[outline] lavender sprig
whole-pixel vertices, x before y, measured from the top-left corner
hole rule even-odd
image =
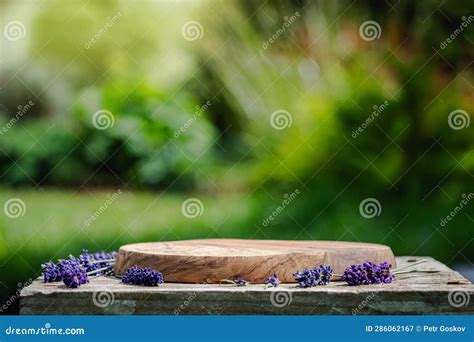
[[[68,259],[60,259],[55,265],[51,260],[42,265],[43,277],[45,283],[63,281],[66,286],[70,288],[76,288],[81,285],[89,282],[89,276],[97,276],[110,273],[115,261],[117,253],[113,252],[107,253],[102,251],[91,254],[89,254],[87,250],[83,250],[83,252],[77,257],[71,255]]]
[[[294,272],[293,275],[298,283],[298,287],[306,288],[321,285],[328,285],[333,271],[331,267],[326,265],[320,265],[320,267],[315,267],[312,269],[306,268],[306,270]]]
[[[85,267],[87,272],[89,272],[105,267],[109,264],[114,262],[117,254],[115,251],[108,253],[102,251],[91,254],[84,248],[78,259],[81,264]],[[98,273],[95,275],[102,275],[102,273]]]
[[[219,281],[221,282],[219,283],[225,283],[232,284],[238,286],[246,286],[250,284],[249,281],[242,279],[237,279],[233,280],[227,279],[223,279]]]
[[[139,268],[136,266],[132,266],[125,272],[122,278],[122,282],[127,284],[149,286],[158,286],[164,282],[164,280],[161,272],[159,272],[148,267],[146,268]]]
[[[328,285],[330,281],[330,279],[333,273],[333,268],[332,270],[331,266],[324,265],[320,265],[319,274],[320,272],[320,284],[318,285]]]
[[[274,287],[278,287],[280,285],[280,281],[278,275],[276,274],[272,274],[274,275],[267,278],[266,277],[265,285],[269,287],[273,286]]]
[[[319,270],[316,266],[312,269],[307,268],[305,269],[306,270],[294,272],[293,275],[298,283],[298,286],[303,288],[317,286],[320,278]]]
[[[45,283],[61,281],[62,277],[62,272],[59,266],[50,260],[44,264],[41,265],[43,270],[43,278]]]
[[[78,264],[72,263],[70,265],[64,268],[63,273],[62,279],[65,285],[69,288],[76,288],[83,284],[88,283],[89,281],[88,275],[85,269]]]
[[[367,261],[362,264],[351,265],[351,266],[346,268],[341,278],[342,280],[346,281],[348,285],[353,286],[359,285],[380,284],[387,284],[392,282],[394,278],[394,274],[390,272],[391,265],[387,262],[383,262],[379,265],[372,262]]]

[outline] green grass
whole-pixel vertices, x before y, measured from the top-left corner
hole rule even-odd
[[[112,189],[109,191],[103,190],[96,192],[72,192],[51,190],[46,192],[18,191],[5,190],[0,193],[0,202],[4,203],[11,198],[20,198],[25,204],[26,209],[24,215],[17,218],[9,218],[3,215],[0,222],[0,259],[4,260],[13,255],[24,252],[54,257],[62,257],[86,247],[92,249],[115,249],[122,244],[148,240],[170,240],[222,235],[237,235],[244,219],[248,217],[250,210],[250,202],[242,202],[240,197],[225,196],[179,195],[168,194],[164,195],[140,192],[122,192],[90,225],[86,224],[87,219],[102,207],[116,190]],[[182,202],[191,197],[199,197],[204,207],[202,215],[194,219],[186,218],[181,211]]]
[[[85,221],[103,206],[118,189],[76,192],[69,190],[22,190],[0,189],[0,203],[2,207],[10,198],[20,198],[25,204],[24,215],[17,218],[8,218],[2,208],[0,219],[0,303],[4,302],[17,290],[19,282],[24,283],[40,274],[42,262],[64,258],[71,254],[78,255],[84,247],[90,251],[105,250],[117,250],[121,245],[138,242],[159,241],[214,237],[276,239],[311,239],[361,241],[388,244],[396,255],[429,255],[449,264],[472,259],[472,243],[467,208],[444,228],[434,229],[440,219],[452,210],[455,203],[436,203],[409,207],[404,203],[381,200],[384,205],[382,215],[371,220],[361,217],[358,208],[360,197],[352,198],[350,194],[328,206],[336,192],[319,184],[319,192],[305,191],[267,226],[262,226],[262,220],[270,215],[281,202],[283,196],[277,192],[272,197],[269,192],[193,194],[177,193],[123,192],[88,226]],[[204,208],[201,216],[191,219],[184,216],[181,210],[183,202],[190,197],[199,198]]]
[[[96,212],[117,189],[89,192],[78,192],[59,190],[37,191],[27,190],[23,191],[2,189],[0,193],[0,202],[2,206],[9,198],[20,198],[25,204],[25,214],[17,218],[7,218],[2,210],[0,221],[0,303],[17,289],[17,283],[39,275],[41,269],[40,264],[46,260],[64,258],[71,254],[78,255],[83,247],[93,251],[102,250],[117,250],[121,245],[138,242],[215,237],[241,237],[244,231],[245,223],[252,212],[252,201],[242,201],[241,197],[229,196],[207,196],[188,194],[175,195],[171,194],[164,195],[141,192],[123,192],[88,227],[85,220]],[[187,218],[180,212],[183,201],[191,197],[197,197],[203,202],[203,215],[193,219]]]

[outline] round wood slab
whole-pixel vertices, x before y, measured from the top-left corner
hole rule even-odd
[[[263,283],[268,276],[276,273],[282,282],[294,282],[293,273],[304,268],[318,266],[322,264],[333,266],[335,273],[342,273],[348,265],[370,261],[378,263],[384,261],[390,262],[395,269],[396,264],[393,252],[388,246],[378,244],[335,241],[302,241],[268,240],[213,239],[164,242],[154,242],[133,244],[122,246],[119,250],[115,265],[115,274],[123,274],[130,266],[150,267],[163,273],[165,282],[204,283],[217,283],[223,279],[244,279],[254,283]]]

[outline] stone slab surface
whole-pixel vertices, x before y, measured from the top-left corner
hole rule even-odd
[[[230,285],[168,283],[158,287],[147,288],[123,284],[120,280],[114,277],[99,277],[77,289],[67,289],[60,283],[44,284],[39,278],[21,292],[20,315],[98,315],[102,314],[133,315],[300,315],[349,315],[353,314],[368,315],[409,315],[474,314],[474,285],[462,276],[436,260],[429,258],[428,262],[415,266],[417,272],[398,275],[394,283],[385,285],[347,286],[344,282],[336,281],[327,286],[320,286],[307,289],[297,288],[295,284],[283,284],[279,287],[267,289],[261,284],[242,287]],[[397,257],[398,267],[426,258],[424,257]],[[436,273],[422,272],[435,269]]]

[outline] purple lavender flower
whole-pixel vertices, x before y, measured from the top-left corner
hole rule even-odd
[[[312,269],[306,268],[303,272],[298,271],[294,273],[293,274],[293,275],[298,283],[299,284],[298,286],[303,288],[315,286],[319,284],[320,276],[319,270],[316,266]]]
[[[148,286],[158,286],[164,282],[163,278],[162,273],[154,270],[150,268],[139,268],[136,266],[131,266],[125,273],[122,278],[122,282],[128,284]]]
[[[249,284],[249,282],[243,279],[235,279],[237,280],[232,280],[233,283],[238,286],[245,286]]]
[[[115,252],[105,253],[107,252],[102,251],[91,254],[84,248],[79,257],[79,261],[85,268],[87,272],[89,272],[97,270],[113,264],[117,253]],[[98,276],[106,273],[106,271],[98,272],[94,274]],[[105,262],[98,262],[102,260]]]
[[[75,288],[89,281],[88,276],[92,274],[95,275],[103,275],[110,271],[110,269],[100,270],[104,268],[113,266],[117,252],[106,253],[102,251],[93,254],[89,254],[87,250],[84,250],[77,258],[71,255],[68,259],[60,259],[57,264],[50,261],[42,265],[42,269],[44,282],[54,282],[63,280],[66,285],[71,288]]]
[[[391,267],[392,267],[391,264],[390,264],[386,262],[382,262],[380,265],[381,273],[380,277],[382,281],[382,283],[388,284],[393,282],[394,276],[390,271]]]
[[[279,278],[277,274],[272,274],[274,275],[267,278],[266,277],[265,285],[269,286],[278,287],[280,284]]]
[[[324,265],[320,265],[319,271],[320,275],[319,285],[328,285],[330,281],[331,275],[332,277],[333,270],[331,267],[331,266]]]
[[[221,279],[219,284],[226,283],[239,286],[245,286],[249,284],[250,283],[246,280],[242,279],[233,279],[235,280],[227,279]]]
[[[62,273],[59,266],[55,264],[50,260],[44,264],[41,265],[43,274],[44,282],[46,283],[60,281],[62,278]]]
[[[298,286],[303,288],[316,286],[319,285],[328,285],[333,271],[331,267],[326,265],[320,265],[320,267],[315,267],[312,269],[306,268],[303,272],[298,271],[292,274],[298,283]]]
[[[346,281],[349,285],[353,285],[370,284],[370,283],[364,268],[362,265],[350,265],[352,266],[346,268],[342,276],[341,277],[342,280]]]
[[[382,262],[379,266],[372,262],[367,261],[360,265],[352,265],[346,268],[341,278],[341,279],[345,281],[351,286],[361,285],[378,284],[387,284],[393,282],[393,275],[390,271],[391,265],[386,262]]]
[[[88,283],[89,279],[86,270],[77,263],[68,263],[63,270],[63,281],[65,285],[69,288],[76,288],[83,284]]]

